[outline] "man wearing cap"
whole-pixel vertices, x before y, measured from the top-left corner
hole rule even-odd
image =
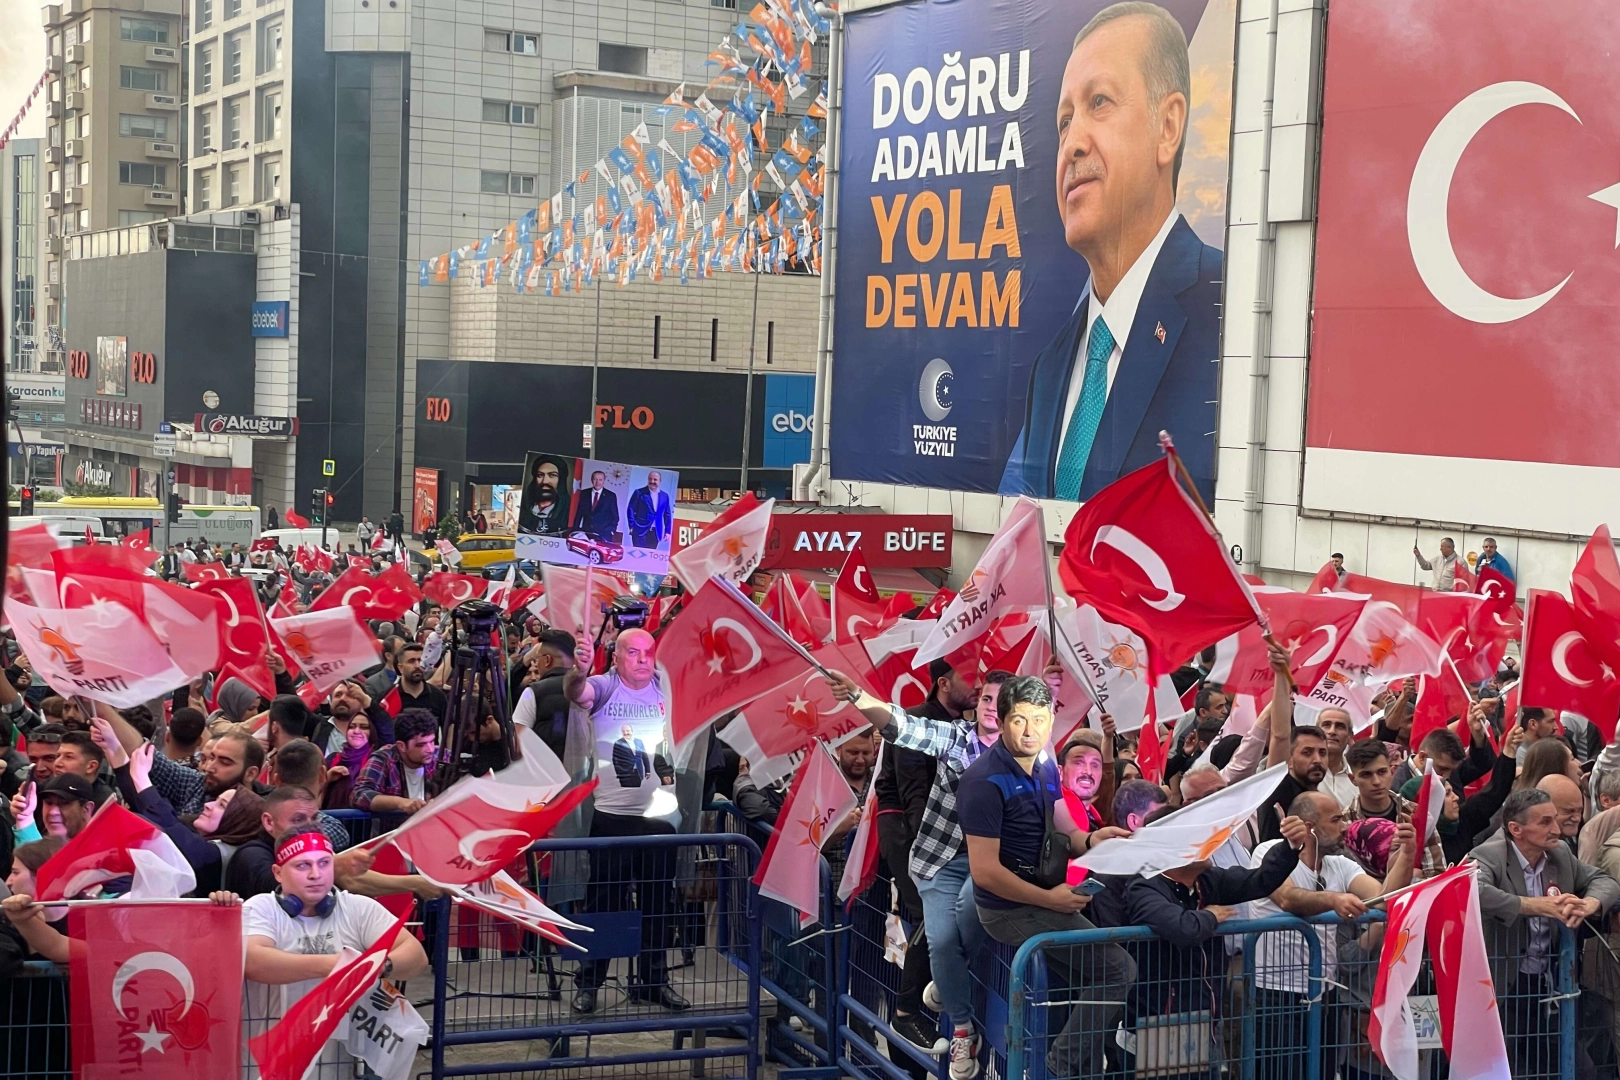
[[[98,804],[94,789],[90,782],[75,774],[58,774],[42,782],[30,782],[13,799],[11,805],[12,816],[16,822],[19,842],[35,839],[40,835],[56,836],[66,840],[77,836],[96,811]]]
[[[275,839],[272,870],[276,890],[250,897],[243,904],[242,923],[245,945],[244,973],[248,985],[250,1025],[265,1031],[284,1011],[334,970],[345,947],[362,953],[395,927],[396,919],[377,900],[336,889],[336,859],[326,836],[311,826],[286,830]],[[428,971],[428,960],[418,940],[400,928],[378,976],[400,982]]]

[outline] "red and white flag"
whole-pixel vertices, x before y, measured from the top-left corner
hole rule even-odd
[[[1126,475],[1087,501],[1069,524],[1059,568],[1064,587],[1077,602],[1093,606],[1108,621],[1132,628],[1147,644],[1150,676],[1168,674],[1209,646],[1261,619],[1257,602],[1204,515],[1177,481],[1174,457],[1168,455],[1162,460]]]
[[[442,804],[437,799],[406,820],[390,842],[414,864],[418,873],[441,885],[466,885],[485,880],[523,854],[533,842],[548,835],[597,787],[595,777],[542,804],[537,802],[530,809],[515,810],[492,803],[475,794]]]
[[[1075,675],[1077,689],[1084,688],[1087,712],[1092,704],[1112,717],[1120,734],[1140,729],[1149,718],[1178,720],[1184,711],[1167,675],[1150,679],[1149,646],[1128,628],[1105,620],[1094,608],[1084,605],[1064,610],[1058,617],[1059,628],[1066,637],[1065,647],[1058,649],[1059,658],[1066,668],[1078,666],[1081,672]],[[1055,716],[1053,726],[1054,735],[1062,725]],[[1091,688],[1096,691],[1097,701],[1089,701]],[[1071,719],[1078,724],[1084,711]],[[1073,656],[1068,655],[1068,645],[1073,647]]]
[[[885,605],[872,580],[870,571],[861,549],[858,545],[851,549],[833,586],[832,614],[835,640],[841,643],[855,641],[874,636],[897,619],[885,614]]]
[[[982,635],[1002,616],[1015,612],[1044,609],[1048,602],[1047,546],[1042,515],[1038,503],[1021,497],[1009,512],[956,597],[945,606],[931,634],[921,644],[913,661],[917,666],[953,654]]]
[[[97,811],[83,830],[42,865],[36,876],[37,902],[71,899],[92,886],[130,875],[133,880],[126,896],[133,899],[169,899],[182,897],[196,888],[195,874],[172,840],[154,825],[110,800]]]
[[[1445,804],[1445,784],[1434,771],[1432,760],[1426,760],[1420,784],[1413,821],[1419,847],[1424,848],[1435,835]]]
[[[878,812],[878,794],[876,781],[869,783],[860,821],[857,826],[838,886],[837,897],[848,907],[874,883],[877,877],[879,860],[879,833],[876,823]],[[886,742],[879,740],[877,757],[869,774],[874,778],[881,773]]]
[[[1435,879],[1447,882],[1437,893],[1428,915],[1428,937],[1434,944],[1429,951],[1438,998],[1442,1045],[1449,1059],[1451,1076],[1473,1080],[1510,1080],[1511,1075],[1501,1024],[1497,1019],[1498,1005],[1482,925],[1477,874],[1465,866]]]
[[[388,953],[404,928],[405,919],[401,918],[352,962],[342,963],[290,1007],[273,1027],[249,1040],[249,1049],[260,1068],[263,1080],[301,1080],[358,1000],[378,982]]]
[[[1528,594],[1521,685],[1521,705],[1571,711],[1588,718],[1601,733],[1606,743],[1613,740],[1617,714],[1620,710],[1620,679],[1599,645],[1586,631],[1602,626],[1595,620],[1583,620],[1577,608],[1558,593],[1531,589]]]
[[[1149,782],[1157,784],[1163,783],[1167,759],[1157,720],[1143,726],[1139,731],[1136,762],[1143,778]]]
[[[485,880],[466,886],[454,886],[451,891],[463,902],[505,919],[556,944],[583,951],[584,947],[570,940],[562,931],[593,932],[593,928],[567,919],[550,908],[535,894],[517,882],[504,869]]]
[[[734,583],[744,582],[758,568],[763,556],[775,499],[760,501],[750,493],[746,493],[705,527],[699,540],[669,557],[671,571],[688,591],[700,590],[714,576]]]
[[[1298,686],[1314,686],[1322,678],[1350,634],[1367,600],[1355,595],[1297,593],[1290,590],[1258,587],[1252,589],[1279,645],[1289,654],[1291,672]],[[1260,625],[1252,624],[1226,640],[1237,646],[1229,655],[1229,670],[1216,680],[1225,692],[1256,694],[1272,689],[1275,675],[1269,664],[1269,650]]]
[[[1452,721],[1466,717],[1473,700],[1471,693],[1448,658],[1442,660],[1440,674],[1432,676],[1420,676],[1418,696],[1414,706],[1412,728],[1409,737],[1412,746],[1419,746],[1430,732],[1449,725]]]
[[[151,628],[123,604],[97,599],[82,607],[36,608],[12,596],[5,605],[6,618],[39,677],[59,691],[65,690],[120,708],[130,708],[166,694],[213,667],[189,662],[182,668]],[[214,652],[217,657],[217,634],[211,627],[209,633],[215,635]]]
[[[1371,1047],[1396,1080],[1417,1080],[1419,1073],[1417,1036],[1409,995],[1421,969],[1432,908],[1436,899],[1455,876],[1473,876],[1470,868],[1460,867],[1419,884],[1391,899],[1387,906],[1387,924],[1372,999],[1367,1035]],[[1495,1025],[1494,1009],[1480,1014]]]
[[[266,699],[275,697],[275,681],[267,663],[270,647],[269,632],[257,592],[251,580],[244,578],[229,578],[198,585],[196,591],[215,598],[224,614],[219,623],[219,637],[221,670],[228,669]]]
[[[148,565],[157,558],[158,553],[154,552],[150,543],[152,529],[148,528],[127,536],[120,541],[121,545],[128,549],[146,557]]]
[[[381,645],[351,607],[344,606],[321,611],[313,611],[283,619],[270,618],[270,624],[283,646],[296,660],[298,665],[322,694],[329,694],[339,683],[380,663]]]
[[[916,651],[914,647],[908,647],[889,655],[875,667],[875,676],[879,697],[906,709],[922,704],[932,691],[928,665],[916,666],[912,661]]]
[[[73,1003],[72,1056],[76,1076],[138,1080],[199,1080],[204,1077],[231,1077],[239,1074],[243,962],[242,949],[219,947],[241,939],[241,906],[124,904],[111,900],[70,910],[70,992]],[[11,1037],[27,1043],[28,1031],[18,1027]]]
[[[509,565],[506,577],[502,580],[491,585],[488,591],[486,600],[505,610],[508,599],[515,590],[516,582],[517,564],[515,560]]]
[[[814,740],[823,740],[834,746],[869,726],[869,721],[848,701],[834,696],[821,673],[813,668],[796,674],[749,704],[725,726],[724,740],[741,756],[749,760],[751,773],[759,763],[770,777],[756,776],[759,783],[767,783],[791,769],[777,771],[770,766],[775,763],[798,759]],[[828,643],[810,653],[824,667],[843,672],[876,696],[875,673],[858,646],[844,647]]]
[[[483,598],[489,583],[479,576],[443,571],[436,571],[426,575],[421,590],[425,597],[444,608],[448,609],[466,600]]]
[[[830,618],[817,619],[805,602],[810,596],[820,605],[820,597],[813,587],[800,581],[788,570],[775,575],[760,604],[760,609],[792,638],[807,649],[814,649],[828,637],[831,627]]]
[[[309,528],[309,520],[292,509],[287,509],[282,516],[285,525],[290,528],[301,529]]]
[[[541,569],[546,601],[546,621],[552,626],[573,634],[578,642],[593,640],[604,619],[603,609],[619,595],[629,591],[629,583],[615,572],[601,570],[589,566],[581,568],[542,564]]]
[[[1613,667],[1620,668],[1620,566],[1607,525],[1600,525],[1578,559],[1571,576],[1571,595],[1582,633],[1586,636],[1594,652]]]
[[[1517,598],[1517,584],[1512,578],[1490,566],[1486,566],[1478,571],[1475,591],[1488,598],[1499,598],[1504,597],[1511,601]]]
[[[402,565],[396,564],[375,577],[359,565],[351,564],[349,568],[326,588],[311,606],[310,610],[319,611],[344,606],[352,607],[362,620],[393,620],[422,599],[423,595]]]
[[[182,571],[188,583],[195,583],[225,579],[230,576],[229,571],[223,563],[211,562],[209,563],[182,563]]]
[[[858,800],[826,746],[818,744],[794,779],[754,879],[762,895],[798,909],[801,927],[820,919],[821,880],[819,852],[837,826],[858,806]]]
[[[815,670],[798,647],[752,603],[727,583],[717,579],[702,587],[660,637],[656,660],[669,702],[671,739],[678,757],[696,733],[725,713],[742,708],[790,680]]]
[[[1272,799],[1287,767],[1283,762],[1141,828],[1131,836],[1103,841],[1075,862],[1092,873],[1127,875],[1148,875],[1212,858],[1253,814]]]

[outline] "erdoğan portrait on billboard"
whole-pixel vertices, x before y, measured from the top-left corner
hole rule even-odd
[[[835,478],[1082,500],[1125,473],[1159,459],[1158,431],[1169,430],[1206,499],[1212,494],[1236,0],[1166,0],[1109,4],[1104,0],[915,0],[849,15],[846,24],[831,450]]]
[[[1620,338],[1620,114],[1615,109],[1620,24],[1612,1],[1569,0],[1544,8],[1505,0],[1428,4],[1395,0],[1334,0],[1327,39],[1312,342],[1303,496],[1305,508],[1581,534],[1620,514],[1620,371],[1614,355]]]

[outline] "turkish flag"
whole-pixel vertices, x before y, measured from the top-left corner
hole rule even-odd
[[[1477,591],[1477,578],[1464,557],[1459,556],[1454,569],[1454,578],[1453,591],[1471,593]]]
[[[1154,720],[1147,723],[1139,730],[1136,762],[1144,779],[1155,784],[1162,783],[1167,762],[1167,756],[1158,729],[1158,722]]]
[[[1294,592],[1290,590],[1263,587],[1254,589],[1254,595],[1271,626],[1275,640],[1289,653],[1291,671],[1298,686],[1313,686],[1327,670],[1349,636],[1367,600],[1351,595]],[[1229,673],[1219,680],[1222,689],[1232,694],[1258,694],[1273,688],[1275,675],[1269,664],[1269,649],[1258,624],[1252,624],[1236,634],[1236,651],[1232,654]]]
[[[610,605],[617,596],[630,591],[630,582],[617,572],[602,570],[592,566],[582,568],[542,564],[541,571],[546,594],[545,619],[550,626],[567,631],[582,643],[594,639],[604,620],[604,605]]]
[[[1574,609],[1592,649],[1612,666],[1620,668],[1620,563],[1617,559],[1607,524],[1599,526],[1587,543],[1571,574],[1571,593]]]
[[[1419,617],[1419,609],[1422,599],[1433,592],[1422,587],[1356,574],[1346,574],[1339,591],[1363,594],[1376,601],[1382,601],[1395,605],[1407,620],[1415,623]]]
[[[1444,783],[1433,770],[1433,759],[1426,760],[1416,801],[1413,823],[1419,846],[1426,846],[1435,834],[1443,812],[1446,788]]]
[[[335,564],[332,555],[323,548],[318,548],[312,551],[312,560],[316,570],[322,573],[330,573],[333,569]]]
[[[375,577],[357,565],[353,565],[327,587],[311,606],[310,610],[318,611],[346,605],[353,608],[361,620],[393,620],[421,599],[423,595],[399,563]]]
[[[297,661],[302,670],[323,694],[330,693],[342,680],[377,665],[381,658],[381,644],[359,620],[353,609],[344,607],[323,611],[314,611],[282,619],[270,619],[271,625],[283,646]]]
[[[309,524],[308,519],[292,510],[288,508],[283,515],[283,519],[286,525],[291,528],[302,529],[308,528]]]
[[[1438,675],[1420,675],[1418,696],[1414,706],[1410,745],[1414,747],[1419,746],[1428,733],[1446,726],[1456,719],[1465,719],[1473,700],[1468,688],[1462,682],[1453,664],[1443,660]]]
[[[1147,642],[1151,675],[1168,674],[1210,645],[1260,619],[1256,602],[1204,515],[1177,481],[1174,458],[1170,456],[1126,475],[1088,500],[1070,522],[1059,567],[1065,589],[1080,603],[1092,605],[1106,620],[1129,627]]]
[[[819,594],[814,594],[813,588],[802,583],[789,572],[781,572],[774,577],[760,605],[762,611],[786,632],[794,640],[808,649],[813,649],[825,641],[831,620],[823,619],[821,628],[810,611],[805,608],[804,599],[806,589],[819,601]]]
[[[341,964],[289,1008],[271,1029],[250,1039],[248,1045],[254,1059],[258,1062],[263,1080],[302,1080],[306,1072],[360,997],[373,987],[381,976],[384,961],[404,927],[405,919],[401,918],[349,964]],[[217,1075],[235,1075],[234,1071]]]
[[[219,634],[221,665],[233,668],[236,674],[267,699],[275,696],[274,677],[267,664],[270,647],[269,633],[256,589],[250,580],[243,578],[228,578],[199,584],[196,592],[215,597],[226,613],[220,621]]]
[[[230,576],[229,571],[222,563],[182,563],[182,570],[187,582],[196,583],[225,579]]]
[[[59,577],[84,574],[128,578],[140,580],[149,576],[150,560],[131,548],[115,545],[94,544],[89,546],[71,546],[50,551],[51,564]]]
[[[397,717],[403,707],[402,698],[397,684],[381,697],[377,703],[391,717]]]
[[[916,621],[921,622],[938,619],[943,612],[957,597],[957,593],[947,587],[941,587],[930,599],[917,616]]]
[[[154,825],[111,800],[93,815],[89,823],[41,866],[36,876],[35,899],[41,902],[71,899],[95,885],[130,875],[134,879],[128,895],[137,898],[178,897],[196,888],[195,876],[172,840]]]
[[[727,727],[727,742],[751,761],[793,754],[818,738],[833,743],[842,737],[867,727],[869,722],[850,702],[834,696],[821,672],[811,669],[798,672],[745,707],[738,719],[745,723],[746,733],[737,729],[735,720]],[[876,696],[876,674],[859,646],[843,647],[828,643],[810,653],[823,666],[849,676]],[[749,744],[752,756],[734,742],[739,737]]]
[[[1589,719],[1602,734],[1605,742],[1612,741],[1620,708],[1620,682],[1611,663],[1600,652],[1574,606],[1559,593],[1531,589],[1528,596],[1520,697],[1522,706],[1569,710]]]
[[[1517,586],[1514,580],[1489,565],[1479,570],[1477,577],[1476,592],[1489,598],[1504,597],[1511,601],[1517,599]]]
[[[242,949],[219,946],[241,940],[241,907],[188,904],[125,904],[114,900],[69,910],[69,978],[73,1005],[72,1056],[76,1076],[144,1080],[192,1080],[236,1076],[239,1070],[243,961]],[[12,1036],[27,1043],[28,1031],[19,1028]]]
[[[886,625],[891,624],[894,620],[898,620],[918,607],[915,595],[910,592],[902,591],[893,594],[885,604],[883,614]]]
[[[817,644],[833,639],[832,616],[830,606],[813,583],[793,577],[792,580],[798,592],[799,605],[815,636]]]
[[[1311,594],[1315,594],[1340,590],[1338,571],[1330,559],[1317,573],[1304,591]]]
[[[544,584],[536,583],[528,586],[512,590],[505,602],[504,607],[509,616],[519,611],[528,609],[532,603],[542,598],[545,594]],[[657,627],[649,612],[649,632]]]
[[[442,885],[465,885],[485,880],[523,854],[533,842],[546,836],[596,788],[597,777],[568,789],[547,803],[537,802],[522,810],[504,807],[473,794],[442,802],[435,801],[406,820],[390,842],[415,865],[417,872]]]
[[[127,536],[120,541],[121,545],[131,550],[148,557],[148,567],[157,554],[152,549],[150,542],[152,529],[148,528]]]
[[[858,544],[848,554],[832,590],[832,610],[835,640],[839,642],[854,641],[880,632],[898,618],[886,616],[884,603],[874,584],[861,548]]]
[[[258,537],[251,541],[250,546],[250,553],[270,552],[274,550],[276,546],[276,540],[272,537]]]
[[[896,651],[876,665],[875,676],[879,691],[876,696],[907,709],[920,705],[926,700],[931,690],[928,665],[915,666],[912,661],[916,654],[915,646]]]
[[[765,614],[733,588],[718,579],[701,588],[659,638],[657,657],[669,700],[672,739],[678,747],[720,715],[745,706],[789,680],[812,671],[813,667]]]
[[[876,881],[880,854],[879,831],[877,826],[878,808],[878,784],[869,783],[861,818],[856,828],[837,890],[838,899],[846,903],[846,910],[852,907],[855,899],[864,893]],[[877,756],[870,774],[875,777],[881,773],[886,743],[879,739]]]
[[[427,575],[423,582],[421,591],[426,598],[447,609],[469,599],[483,598],[489,583],[479,576],[445,571],[436,571]]]

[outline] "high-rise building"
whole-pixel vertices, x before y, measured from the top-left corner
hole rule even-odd
[[[18,428],[8,425],[6,439],[19,448],[9,456],[9,480],[17,483],[29,478],[52,483],[57,477],[64,425],[64,376],[59,366],[52,370],[39,318],[43,299],[40,287],[44,256],[44,141],[36,139],[12,139],[0,151],[0,307],[4,313],[5,337],[0,345],[6,356],[6,390],[18,406]]]
[[[182,0],[68,0],[43,6],[49,76],[43,100],[46,115],[44,299],[41,311],[49,362],[63,363],[61,330],[67,306],[63,260],[65,237],[78,233],[136,225],[178,213],[181,207],[182,157]]]

